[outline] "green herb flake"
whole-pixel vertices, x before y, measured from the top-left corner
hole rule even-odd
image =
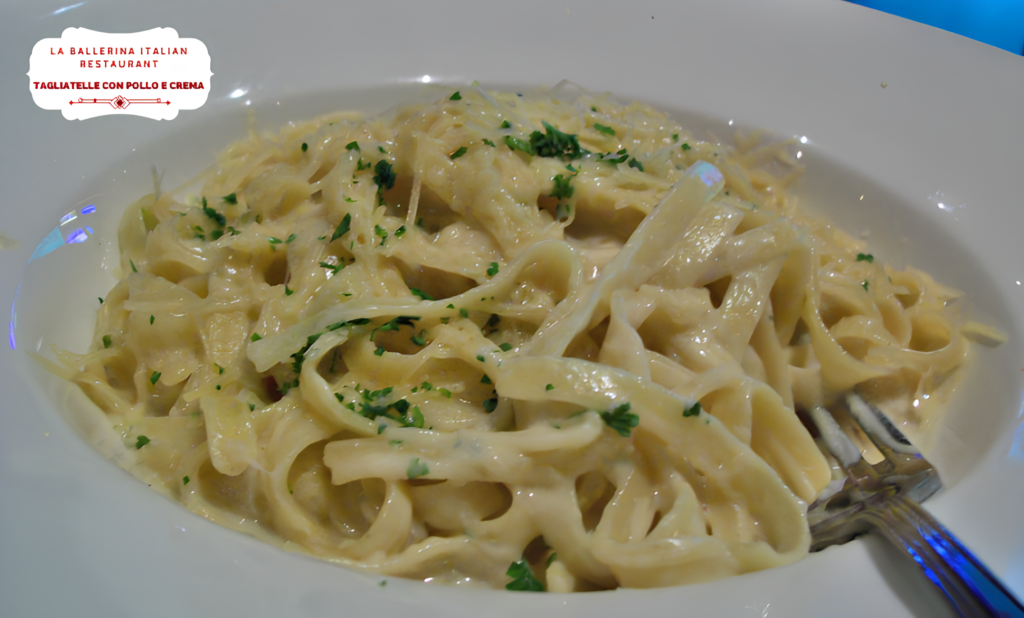
[[[615,130],[610,127],[595,123],[592,127],[602,134],[614,137],[616,136]]]
[[[455,93],[450,96],[449,100],[455,101],[462,100],[462,97],[459,91],[456,91]]]
[[[134,273],[138,273],[138,271],[135,265],[134,264],[133,260],[129,259],[131,268]]]
[[[407,469],[407,475],[410,480],[418,478],[427,475],[429,472],[428,466],[418,458],[414,458],[410,463]]]
[[[384,354],[385,350],[383,347],[378,346],[374,352],[375,356],[381,356]]]
[[[455,309],[455,306],[451,303],[449,303],[446,307],[446,308],[451,309]]]
[[[499,273],[499,264],[496,262],[491,262],[487,271],[488,276],[492,277]]]
[[[433,385],[431,383],[424,381],[420,386],[421,390],[429,391],[433,389]]]
[[[630,159],[628,165],[629,167],[638,169],[640,172],[644,172],[643,164],[635,158]]]
[[[301,144],[301,148],[302,152],[306,152],[308,149],[308,145],[305,141]]]
[[[475,356],[477,361],[484,363],[486,362],[486,358],[483,355],[479,354]]]
[[[449,155],[450,160],[454,160],[464,155],[468,152],[468,148],[466,146],[462,146]]]
[[[401,440],[389,440],[389,445],[393,446],[397,446],[403,443],[403,441]]]
[[[296,239],[296,235],[297,234],[293,233],[288,236],[289,237],[285,240],[285,244],[288,244],[292,242]]]
[[[382,239],[379,246],[384,246],[388,237],[388,233],[387,233],[386,229],[379,225],[375,225],[374,231],[376,235]]]
[[[288,296],[292,295],[295,292],[289,288],[287,284],[285,286],[285,295]]]
[[[504,137],[504,140],[507,146],[513,151],[518,150],[531,155],[535,154],[533,147],[526,141],[509,135]]]
[[[483,407],[486,413],[492,413],[496,409],[498,402],[498,398],[491,398],[483,401]]]
[[[332,270],[332,274],[338,274],[336,273],[345,266],[343,264],[337,265],[338,266],[325,262],[319,262],[319,266]]]
[[[512,344],[511,344],[507,342],[500,344],[499,347],[503,352],[507,352],[512,350],[513,348]]]
[[[450,390],[449,390],[445,388],[441,387],[437,389],[440,394],[449,399],[453,398],[452,397],[452,394]]]
[[[248,405],[250,412],[254,411],[255,407],[255,404],[249,403]]]
[[[255,332],[251,335],[250,339],[253,343],[262,339],[262,336]]]
[[[544,157],[559,157],[571,159],[580,158],[582,151],[576,135],[563,133],[546,121],[541,121],[546,133],[534,130],[530,136],[530,145],[537,155]]]
[[[571,198],[574,192],[574,188],[570,185],[571,177],[566,177],[560,174],[553,178],[554,187],[550,196],[559,200]]]
[[[493,148],[497,145],[492,141],[486,138],[483,138],[482,141],[485,144]]]
[[[460,316],[464,318],[468,318],[468,310],[465,308],[460,308],[459,310]]]
[[[690,145],[687,143],[683,143],[681,147],[682,150],[684,151],[688,151],[692,149]]]
[[[684,408],[682,415],[685,417],[699,416],[701,412],[701,405],[699,402],[695,402],[694,405],[688,408]]]
[[[601,417],[607,425],[624,437],[629,437],[631,434],[631,429],[639,424],[639,416],[630,412],[631,404],[627,402],[613,408],[611,411],[601,413]]]
[[[378,151],[383,154],[387,154],[387,151],[382,147],[384,146],[378,146]]]
[[[511,125],[507,119],[506,119],[504,120],[503,120],[500,126],[501,129],[506,129],[511,128],[512,125]]]
[[[673,142],[677,142],[679,137],[679,135],[678,133],[674,133],[673,132],[672,137]]]
[[[284,241],[275,237],[270,237],[268,240],[271,245],[283,244]]]
[[[189,484],[190,480],[189,475],[188,477],[187,475],[182,478],[183,486],[187,486]]]
[[[861,261],[865,261],[869,263],[873,263],[874,258],[872,254],[858,253],[856,260],[859,262]]]
[[[861,284],[865,291],[868,291],[869,289],[869,282],[868,280],[864,280]]]
[[[436,300],[426,293],[421,290],[414,288],[410,288],[410,292],[415,296],[422,300],[431,301]]]
[[[382,423],[378,427],[377,435],[378,434],[379,435],[385,431],[387,427],[387,425]]]
[[[236,205],[238,202],[236,193],[231,193],[222,197],[222,201],[228,204],[232,205]]]
[[[353,141],[349,143],[345,146],[345,147],[347,151],[351,151],[353,150],[360,151],[360,148],[357,142],[358,141]]]
[[[104,302],[104,299],[102,297],[98,297],[99,303],[101,306]]]
[[[624,147],[615,153],[606,153],[599,156],[599,160],[611,163],[618,164],[628,161],[629,155],[627,151]]]
[[[102,339],[102,344],[103,342],[104,349],[108,349],[112,344],[112,340],[110,336],[111,335],[104,335]]]
[[[144,435],[138,435],[135,446],[137,450],[150,443],[150,439]]]
[[[396,176],[393,170],[391,163],[382,159],[376,165],[374,169],[375,173],[373,178],[378,187],[378,194],[379,194],[394,187],[396,180]]]
[[[351,220],[351,214],[347,213],[338,225],[331,238],[332,242],[345,234],[350,230]]]
[[[215,390],[220,391],[222,387],[220,384],[218,384],[215,386]]]
[[[545,390],[547,391],[550,391],[555,389],[555,387],[553,384],[549,383],[545,386]]]
[[[223,214],[219,213],[214,209],[204,205],[202,209],[205,215],[219,225],[223,227],[226,223],[226,218]]]
[[[410,338],[410,341],[416,345],[422,347],[426,345],[426,341],[423,335],[425,331],[420,331],[420,333]]]
[[[506,584],[505,589],[513,591],[524,591],[543,592],[545,590],[542,584],[534,575],[529,565],[524,559],[512,563],[505,574],[513,579],[512,581]]]
[[[481,383],[490,385],[494,383],[492,381],[487,374],[484,374],[481,379],[480,382]]]
[[[162,375],[161,372],[155,371],[153,371],[149,379],[152,385],[155,385]]]

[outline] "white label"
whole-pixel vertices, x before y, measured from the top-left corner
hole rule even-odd
[[[34,102],[43,109],[61,110],[65,118],[82,120],[108,114],[131,114],[159,120],[176,118],[179,110],[197,109],[206,103],[211,83],[211,61],[206,45],[197,39],[181,39],[173,28],[159,28],[136,33],[111,34],[80,28],[67,28],[60,39],[43,39],[35,45],[30,58],[29,85]]]

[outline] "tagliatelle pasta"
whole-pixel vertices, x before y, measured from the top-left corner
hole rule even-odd
[[[651,107],[586,95],[559,102],[557,93],[525,96],[470,88],[368,120],[340,113],[230,145],[190,191],[149,194],[127,210],[119,230],[123,277],[104,299],[89,353],[58,352],[66,372],[108,416],[125,446],[118,459],[130,472],[212,521],[330,561],[381,574],[518,589],[564,591],[680,585],[792,563],[809,551],[806,506],[833,480],[831,465],[797,416],[854,388],[912,433],[930,419],[933,398],[948,389],[967,352],[952,300],[958,295],[917,270],[885,267],[861,243],[798,211],[785,187],[800,172],[786,145],[740,140],[735,148],[698,140]]]

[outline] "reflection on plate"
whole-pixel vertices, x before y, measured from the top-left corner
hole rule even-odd
[[[11,138],[1,144],[7,204],[0,230],[21,242],[0,264],[0,290],[11,307],[11,344],[3,356],[5,405],[0,414],[0,615],[129,615],[143,608],[155,615],[477,615],[483,602],[498,616],[537,612],[611,617],[628,611],[675,612],[683,605],[704,616],[943,615],[946,609],[897,555],[872,539],[834,548],[789,567],[687,588],[563,597],[449,589],[352,573],[224,531],[142,487],[81,440],[89,426],[68,424],[60,411],[85,404],[83,397],[27,360],[25,353],[53,342],[80,350],[88,343],[97,299],[114,281],[101,267],[113,263],[116,221],[125,206],[152,186],[151,165],[158,165],[170,187],[202,168],[226,142],[243,135],[252,109],[261,128],[345,106],[371,110],[394,101],[394,82],[480,82],[502,88],[555,83],[565,76],[589,88],[656,104],[695,129],[728,138],[735,123],[808,138],[803,198],[854,234],[867,230],[872,246],[895,262],[922,265],[944,282],[969,292],[981,314],[1011,332],[1010,344],[981,354],[935,457],[951,488],[927,505],[1020,593],[1024,588],[1024,534],[1015,523],[1024,507],[1020,451],[1012,451],[1021,388],[1024,252],[1015,237],[1023,222],[1014,168],[1024,123],[1013,107],[1024,99],[1024,68],[1007,54],[842,3],[794,0],[768,9],[755,2],[636,9],[615,3],[474,7],[446,13],[423,7],[350,7],[246,5],[248,29],[238,29],[235,9],[184,3],[144,17],[110,6],[9,8],[3,47],[9,57],[24,57],[35,41],[75,25],[110,31],[140,30],[158,21],[207,42],[213,58],[214,88],[207,106],[165,123],[122,117],[72,124],[11,93],[1,100]],[[11,65],[5,74],[10,84],[23,83],[25,67]]]

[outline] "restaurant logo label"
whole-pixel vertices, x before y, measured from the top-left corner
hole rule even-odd
[[[206,45],[197,39],[180,38],[173,28],[158,28],[142,32],[113,34],[78,28],[67,28],[60,39],[43,39],[34,46],[30,59],[29,86],[34,102],[43,109],[62,111],[65,118],[82,120],[103,115],[131,114],[159,120],[175,118],[180,110],[194,110],[206,103],[211,83],[211,61]]]

